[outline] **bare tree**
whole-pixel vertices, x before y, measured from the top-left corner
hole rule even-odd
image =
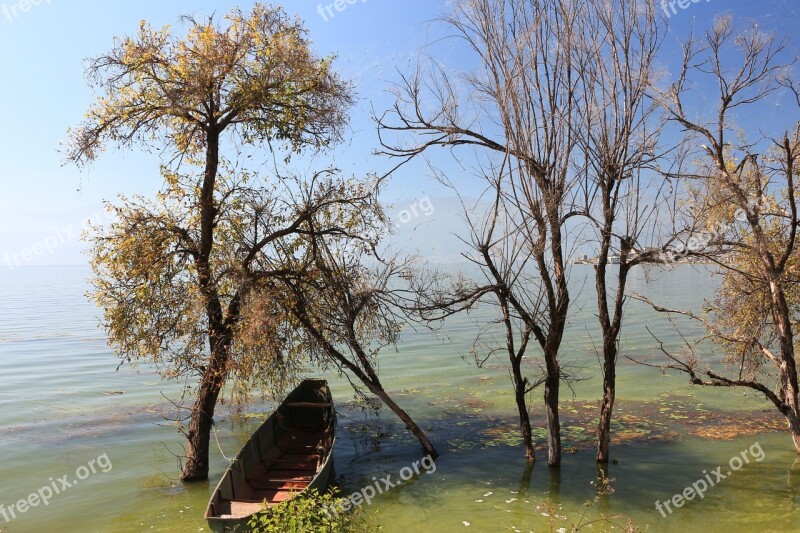
[[[574,185],[569,169],[576,146],[576,92],[579,78],[572,51],[583,2],[560,0],[466,0],[455,3],[453,14],[445,20],[481,62],[480,70],[463,76],[469,94],[469,114],[465,113],[458,93],[449,76],[418,70],[414,76],[402,78],[394,108],[378,118],[385,153],[404,161],[436,147],[471,147],[484,157],[484,174],[494,207],[487,222],[474,224],[471,258],[479,265],[487,281],[449,300],[456,303],[491,295],[501,309],[519,414],[528,458],[534,459],[525,395],[533,386],[522,373],[521,364],[532,337],[544,358],[544,393],[548,430],[548,465],[558,466],[562,458],[559,413],[559,388],[562,376],[559,354],[570,301],[567,279],[565,244],[565,224],[574,214],[563,209]],[[410,143],[388,141],[387,134],[412,134]],[[512,343],[512,331],[516,331],[517,341]],[[518,328],[509,323],[512,319],[519,322]]]
[[[721,17],[702,38],[691,38],[684,44],[682,67],[675,81],[659,95],[673,121],[692,136],[692,142],[702,141],[697,171],[683,177],[692,183],[688,215],[704,217],[708,227],[713,229],[705,243],[704,255],[718,263],[724,280],[713,301],[706,303],[707,311],[704,317],[687,310],[669,309],[650,302],[657,311],[681,314],[702,323],[711,339],[725,351],[728,372],[698,360],[693,353],[676,355],[661,347],[669,361],[660,366],[685,372],[695,384],[719,387],[743,387],[762,393],[786,419],[795,447],[800,454],[800,406],[798,402],[798,377],[794,332],[800,295],[798,289],[797,229],[800,224],[794,179],[800,169],[800,123],[794,123],[780,138],[763,137],[758,123],[746,129],[736,124],[744,111],[759,113],[766,98],[780,89],[792,96],[800,108],[800,88],[786,76],[798,59],[787,51],[787,42],[763,33],[756,24],[737,34],[729,17]],[[711,85],[717,89],[715,113],[706,120],[698,119],[690,98]]]
[[[599,247],[595,268],[595,283],[599,324],[602,332],[602,355],[603,389],[597,432],[597,463],[608,463],[611,437],[611,423],[616,392],[616,370],[626,297],[627,280],[630,270],[641,263],[657,260],[661,252],[650,246],[660,220],[658,208],[666,183],[646,170],[655,160],[662,123],[656,102],[648,96],[656,74],[654,64],[663,37],[654,2],[634,0],[588,1],[581,15],[582,33],[576,38],[575,61],[579,65],[581,103],[576,107],[581,117],[581,129],[577,136],[583,153],[580,172],[583,177],[585,214]],[[613,283],[608,279],[610,263],[617,265]]]

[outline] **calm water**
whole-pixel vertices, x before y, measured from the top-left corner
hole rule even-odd
[[[386,353],[380,365],[384,381],[400,402],[430,433],[443,455],[434,473],[420,476],[383,494],[366,509],[386,531],[547,531],[547,509],[553,509],[555,529],[570,526],[563,516],[576,523],[585,511],[587,520],[623,513],[649,531],[800,531],[800,464],[785,434],[768,428],[784,426],[761,399],[735,391],[705,390],[689,386],[683,377],[621,361],[617,435],[626,442],[614,446],[610,475],[614,491],[586,510],[583,503],[594,498],[596,470],[590,446],[594,406],[600,386],[594,345],[599,343],[589,282],[576,299],[563,352],[565,361],[583,380],[564,392],[564,444],[568,449],[560,473],[546,468],[543,450],[534,469],[526,469],[516,434],[508,375],[502,360],[493,360],[479,370],[469,354],[481,314],[455,318],[439,333],[408,331],[396,352]],[[182,487],[174,454],[181,452],[181,438],[169,419],[175,412],[167,398],[178,398],[179,386],[161,381],[148,367],[116,369],[118,363],[97,324],[97,309],[85,299],[87,269],[73,267],[0,270],[0,504],[7,507],[66,474],[74,481],[77,470],[106,453],[109,463],[97,462],[96,473],[6,523],[0,507],[0,529],[9,533],[48,531],[209,531],[201,517],[210,492],[226,465],[222,452],[231,457],[271,403],[252,405],[245,416],[233,416],[221,406],[210,484]],[[417,446],[385,412],[376,415],[346,407],[353,396],[345,380],[333,378],[333,389],[342,416],[335,460],[340,485],[348,493],[391,473],[397,479],[399,470],[420,458]],[[640,273],[631,287],[669,304],[697,307],[710,294],[715,280],[707,272],[684,266],[670,272],[652,273],[648,283]],[[633,302],[625,326],[623,353],[635,357],[655,357],[658,350],[645,325],[676,350],[682,347],[669,322]],[[728,470],[729,459],[758,443],[765,454],[762,462],[748,464],[664,519],[654,508],[655,500],[665,501],[718,466]],[[542,417],[539,391],[530,401],[537,421]],[[739,434],[743,414],[754,421],[748,434]],[[576,280],[591,274],[591,267],[573,267]],[[606,531],[611,527],[600,522],[589,530]]]

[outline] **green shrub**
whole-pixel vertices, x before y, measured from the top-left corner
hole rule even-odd
[[[372,526],[361,518],[359,510],[347,513],[335,510],[341,500],[334,490],[321,494],[315,488],[301,494],[282,504],[270,508],[265,512],[255,515],[248,524],[254,532],[263,533],[373,533],[381,531],[380,527]]]

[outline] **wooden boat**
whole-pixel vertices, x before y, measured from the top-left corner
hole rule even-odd
[[[264,502],[269,507],[285,502],[304,491],[316,488],[320,492],[325,492],[333,474],[332,452],[335,440],[336,419],[331,393],[326,381],[322,379],[308,379],[299,384],[276,410],[251,437],[228,468],[214,491],[204,516],[213,532],[225,532],[248,531],[247,524],[254,515],[264,511]]]

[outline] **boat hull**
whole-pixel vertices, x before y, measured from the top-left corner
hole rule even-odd
[[[269,511],[270,507],[278,505],[312,489],[322,492],[326,490],[334,476],[333,455],[336,419],[330,390],[325,380],[305,380],[288,395],[286,399],[251,437],[230,465],[215,489],[204,516],[213,532],[249,532],[248,524],[254,516]]]

